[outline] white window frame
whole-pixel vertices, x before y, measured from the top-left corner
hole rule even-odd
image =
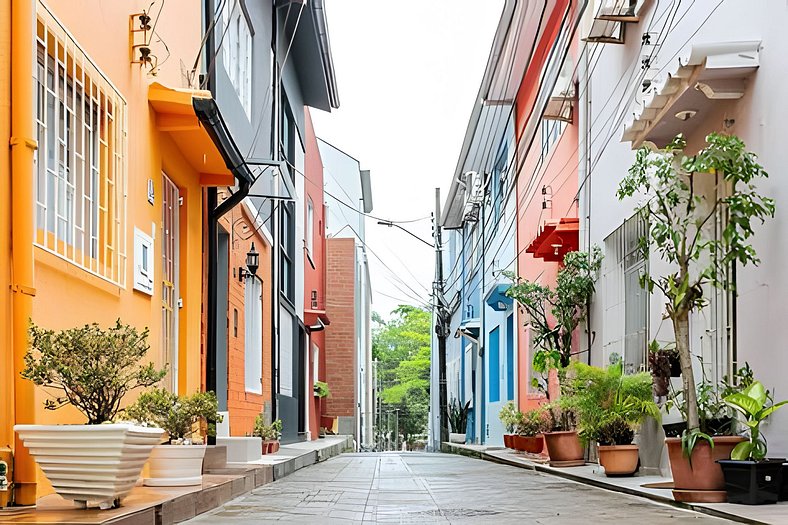
[[[311,197],[307,197],[306,224],[306,231],[305,238],[307,252],[311,260],[313,255],[314,239],[313,241],[314,233],[314,205]]]
[[[85,53],[44,4],[37,3],[37,12],[35,69],[36,73],[36,116],[38,148],[35,154],[35,202],[36,246],[70,262],[91,274],[124,288],[126,284],[127,212],[127,103],[118,90]]]
[[[263,328],[262,323],[263,315],[262,296],[263,290],[262,281],[254,276],[246,276],[245,283],[244,322],[245,326],[244,339],[244,365],[245,391],[257,394],[262,394],[262,376]]]
[[[152,236],[135,227],[134,232],[134,281],[133,288],[146,294],[152,296],[154,291],[155,265],[154,266],[155,255],[154,240]]]
[[[253,30],[241,0],[226,0],[222,15],[222,22],[224,30],[224,42],[221,43],[223,64],[236,93],[247,116],[251,122],[252,114],[252,74]]]

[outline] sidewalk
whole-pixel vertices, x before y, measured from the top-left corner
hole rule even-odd
[[[555,468],[535,457],[529,457],[524,454],[500,447],[491,447],[476,445],[465,445],[450,443],[443,443],[443,451],[477,458],[545,473],[582,483],[613,491],[646,498],[659,502],[743,523],[758,524],[781,524],[788,523],[788,501],[770,505],[742,505],[723,503],[708,504],[704,503],[684,503],[675,501],[672,496],[672,479],[658,476],[606,477],[599,465],[590,463],[579,467]]]
[[[330,436],[314,441],[283,445],[277,453],[264,456],[261,460],[248,463],[228,463],[222,467],[206,469],[201,486],[179,487],[150,487],[138,486],[124,499],[121,507],[102,511],[94,508],[84,510],[76,509],[72,502],[52,494],[39,499],[35,508],[0,510],[0,524],[69,524],[92,525],[98,524],[147,525],[168,525],[186,520],[218,507],[261,486],[286,476],[302,468],[338,455],[352,444],[352,436]]]

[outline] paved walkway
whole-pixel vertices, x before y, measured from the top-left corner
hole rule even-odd
[[[535,472],[448,454],[402,453],[368,454],[346,454],[299,471],[284,479],[262,487],[211,512],[193,519],[189,523],[247,524],[280,521],[295,523],[479,523],[562,524],[632,523],[653,525],[673,523],[722,524],[723,520],[584,485]]]

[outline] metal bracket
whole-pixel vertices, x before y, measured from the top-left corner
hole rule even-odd
[[[36,296],[36,288],[24,285],[12,284],[10,287],[12,292],[16,293],[20,293],[34,297]]]

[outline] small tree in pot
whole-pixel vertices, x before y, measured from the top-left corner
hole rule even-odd
[[[121,402],[130,391],[154,385],[165,376],[166,370],[157,370],[152,363],[141,364],[149,349],[147,328],[141,331],[118,320],[106,330],[96,323],[60,331],[49,330],[30,323],[30,347],[25,357],[23,377],[44,388],[51,397],[45,401],[45,409],[56,410],[71,404],[83,413],[88,421],[88,425],[16,425],[15,429],[25,443],[35,443],[32,452],[34,459],[44,455],[47,460],[39,464],[57,493],[85,508],[89,502],[97,502],[102,509],[117,506],[134,486],[150,451],[159,441],[164,431],[159,428],[145,428],[126,423],[111,424],[121,410]],[[107,483],[94,481],[97,471]],[[96,450],[103,450],[104,456],[97,459]],[[80,490],[74,490],[74,483],[80,483]],[[115,461],[108,468],[107,461]]]
[[[282,426],[282,421],[279,419],[274,420],[271,424],[266,424],[264,414],[260,413],[256,418],[254,426],[253,436],[262,438],[262,453],[265,454],[278,452],[279,446],[279,440],[281,436]]]
[[[154,389],[140,395],[137,401],[127,409],[127,415],[135,420],[156,425],[164,429],[168,435],[168,443],[155,447],[150,460],[150,477],[143,480],[146,486],[183,486],[202,483],[202,462],[206,449],[203,438],[193,439],[195,425],[202,422],[213,421],[222,422],[222,417],[218,412],[218,402],[214,392],[200,392],[187,396],[181,396],[163,389]]]
[[[681,439],[681,448],[686,461],[696,462],[692,455],[697,443],[703,441],[714,447],[711,437],[701,432],[689,332],[690,313],[702,309],[708,302],[704,294],[704,287],[713,286],[728,291],[734,290],[730,269],[735,263],[743,266],[760,262],[749,240],[754,233],[753,224],[774,216],[775,205],[773,200],[759,194],[754,185],[757,180],[767,177],[767,173],[740,139],[734,136],[712,133],[706,139],[706,146],[693,156],[683,155],[686,140],[679,134],[664,150],[652,151],[645,147],[638,150],[635,162],[619,186],[617,193],[619,200],[641,194],[646,200],[637,209],[648,217],[649,233],[641,239],[641,247],[645,252],[654,251],[673,268],[665,274],[657,276],[644,274],[640,283],[651,293],[657,288],[666,298],[665,315],[673,325],[676,347],[679,355],[688,427]],[[706,198],[695,191],[697,177],[716,177],[725,190],[720,197]],[[711,235],[706,225],[719,213],[725,214],[726,218],[721,236]],[[707,464],[719,469],[708,452],[703,452],[709,456]],[[674,468],[674,481],[679,489],[696,489],[692,486],[679,487]],[[672,453],[671,467],[678,456]]]
[[[526,311],[528,319],[526,325],[531,328],[534,345],[537,350],[532,359],[536,371],[543,374],[552,368],[565,369],[570,363],[572,352],[572,342],[574,331],[586,317],[588,304],[595,290],[595,283],[602,261],[601,250],[595,246],[590,253],[577,251],[567,253],[564,258],[563,267],[558,271],[555,288],[551,288],[542,284],[521,279],[509,272],[505,274],[515,282],[505,293],[512,298]]]

